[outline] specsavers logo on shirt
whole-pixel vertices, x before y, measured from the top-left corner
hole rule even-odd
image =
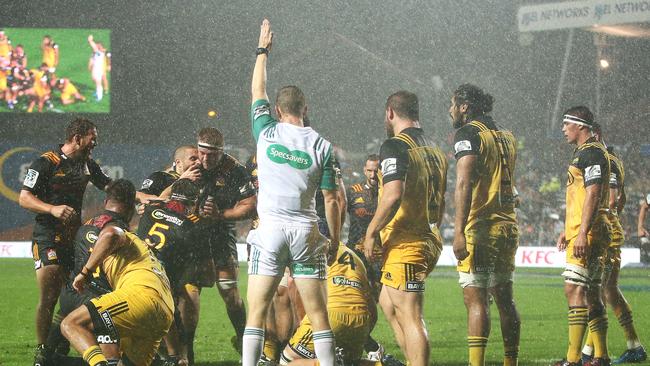
[[[268,147],[266,153],[270,160],[274,162],[279,164],[283,164],[287,163],[291,167],[302,170],[307,169],[312,166],[312,158],[305,152],[297,150],[290,151],[287,147],[279,144],[273,144]]]

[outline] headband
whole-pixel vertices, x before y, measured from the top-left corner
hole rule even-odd
[[[221,146],[211,144],[204,142],[198,142],[198,147],[199,147],[212,150],[221,150],[225,149]]]
[[[569,123],[573,123],[579,125],[585,126],[590,128],[594,128],[593,123],[592,123],[586,120],[573,115],[565,114],[563,118],[563,122]]]

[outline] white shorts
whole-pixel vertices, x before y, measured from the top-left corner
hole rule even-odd
[[[247,241],[251,248],[248,270],[248,275],[263,275],[277,277],[283,276],[287,265],[293,278],[305,278],[326,279],[326,255],[327,239],[319,231],[316,223],[310,224],[286,224],[275,222],[260,222],[259,228],[249,231]]]
[[[92,71],[92,79],[96,81],[97,80],[101,80],[104,74],[104,69],[102,68],[93,68]]]

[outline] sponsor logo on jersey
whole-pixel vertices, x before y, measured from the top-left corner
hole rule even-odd
[[[461,140],[463,141],[459,141],[454,145],[455,153],[458,154],[459,152],[466,151],[471,151],[472,149],[471,142],[468,140]]]
[[[385,176],[396,173],[397,171],[397,159],[395,158],[386,158],[388,159],[384,159],[381,163],[381,170],[383,175]]]
[[[141,189],[142,190],[147,189],[151,187],[153,183],[153,180],[149,179],[145,179],[142,184]]]
[[[285,163],[294,168],[302,170],[310,168],[313,162],[308,153],[298,150],[291,151],[285,146],[278,144],[272,144],[267,149],[266,153],[269,159],[274,162],[280,164],[285,164]]]
[[[332,280],[333,280],[334,285],[345,286],[353,287],[354,288],[361,288],[361,283],[357,281],[350,280],[346,278],[343,276],[334,276]]]
[[[601,169],[600,165],[593,165],[586,168],[585,169],[585,181],[601,178]]]
[[[183,224],[183,220],[168,214],[163,211],[159,209],[157,209],[153,211],[151,215],[154,219],[159,220],[163,220],[167,222],[172,223],[178,226],[180,226]]]
[[[98,237],[97,233],[94,232],[94,231],[90,231],[86,233],[85,238],[87,241],[93,244],[97,241]]]
[[[34,188],[39,176],[39,172],[33,169],[29,169],[25,177],[23,185],[30,188]]]
[[[423,292],[425,289],[425,283],[422,281],[407,281],[406,284],[406,291],[409,292]]]

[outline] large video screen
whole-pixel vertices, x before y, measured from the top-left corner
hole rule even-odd
[[[111,79],[111,57],[110,30],[101,29],[1,28],[0,33],[0,112],[27,113],[110,113]]]

